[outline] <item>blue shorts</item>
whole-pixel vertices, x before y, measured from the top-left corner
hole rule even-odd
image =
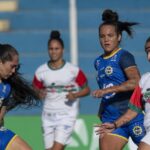
[[[111,133],[112,134],[115,136],[119,136],[119,137],[124,139],[124,140],[128,141],[128,138],[131,137],[134,143],[138,145],[143,137],[144,137],[146,133],[143,123],[143,118],[142,116],[144,115],[140,114],[136,117],[136,118],[130,121],[130,122],[123,126],[119,128],[118,128]],[[111,120],[112,121],[108,121],[110,120],[105,118],[104,120],[106,120],[102,123],[106,122],[114,122]]]
[[[11,141],[12,141],[16,134],[14,133],[10,130],[6,129],[3,127],[1,127],[0,130],[0,150],[6,150],[7,148],[7,147]]]

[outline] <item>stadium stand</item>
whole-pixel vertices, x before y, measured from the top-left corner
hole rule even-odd
[[[47,53],[47,41],[50,31],[56,29],[60,30],[62,34],[65,44],[65,58],[70,61],[70,52],[69,17],[69,0],[29,0],[6,0],[6,2],[13,3],[8,6],[13,6],[10,11],[5,11],[3,6],[1,2],[5,1],[0,0],[0,20],[7,20],[5,24],[0,22],[0,39],[1,43],[9,43],[13,45],[20,51],[22,68],[21,71],[28,79],[32,80],[33,75],[36,68],[48,58]],[[93,61],[98,55],[102,53],[100,50],[98,34],[98,27],[101,22],[101,14],[105,8],[109,8],[115,10],[120,14],[121,18],[126,20],[139,22],[140,24],[135,29],[135,34],[132,40],[126,36],[123,43],[121,43],[123,47],[131,51],[135,56],[138,65],[142,74],[148,69],[148,64],[145,59],[145,55],[143,52],[143,47],[145,40],[149,35],[150,27],[149,29],[150,23],[149,19],[150,11],[150,2],[147,0],[142,1],[138,0],[127,1],[121,0],[108,0],[107,2],[104,0],[77,0],[78,30],[78,36],[79,66],[84,70],[87,75],[91,89],[93,90],[98,88],[95,80],[96,74],[93,65]],[[99,103],[99,99],[94,101],[92,97],[90,96],[85,98],[81,102],[81,114],[95,114],[97,111]],[[39,112],[37,110],[35,113]]]

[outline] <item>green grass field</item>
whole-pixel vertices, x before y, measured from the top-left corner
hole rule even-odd
[[[5,126],[9,129],[10,129],[19,135],[25,140],[26,140],[29,145],[34,149],[32,150],[44,150],[43,138],[42,137],[41,123],[40,116],[6,116],[5,121]],[[98,150],[98,142],[93,131],[93,125],[99,122],[98,118],[92,115],[80,115],[78,120],[77,123],[76,129],[72,137],[73,137],[72,144],[67,147],[66,150]],[[128,148],[123,149],[126,150],[128,150]]]

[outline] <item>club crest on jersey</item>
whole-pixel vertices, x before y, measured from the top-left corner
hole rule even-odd
[[[143,134],[142,133],[142,128],[139,126],[135,126],[133,129],[133,133],[138,136],[139,135]]]
[[[113,72],[113,68],[111,66],[107,66],[105,69],[106,76],[107,75],[111,75]]]

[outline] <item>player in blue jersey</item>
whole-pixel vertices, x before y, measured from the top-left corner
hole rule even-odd
[[[125,114],[123,115],[118,119],[112,123],[106,123],[99,125],[96,126],[100,128],[97,131],[96,129],[96,134],[100,134],[102,135],[106,133],[110,133],[115,129],[127,123],[131,120],[136,117],[139,112],[143,111],[145,112],[144,117],[144,125],[146,132],[146,134],[138,146],[138,150],[150,150],[150,72],[148,72],[143,75],[142,76],[140,80],[138,85],[134,90],[134,91],[130,99],[128,106],[129,107]],[[150,62],[150,37],[148,37],[145,44],[145,53],[146,51],[148,61]]]
[[[17,106],[21,105],[32,106],[37,103],[38,98],[36,94],[29,83],[24,79],[21,76],[18,72],[19,66],[19,55],[15,48],[8,44],[0,44],[0,150],[32,150],[32,149],[26,142],[13,132],[10,130],[5,128],[4,125],[4,121],[3,123],[5,113],[10,110]]]
[[[109,122],[113,122],[121,116],[128,108],[128,103],[131,95],[140,78],[140,75],[133,56],[131,53],[119,47],[122,37],[122,32],[125,31],[130,36],[132,36],[132,26],[138,24],[133,22],[123,22],[119,21],[119,18],[117,13],[110,10],[104,10],[102,17],[103,23],[99,27],[99,33],[100,43],[105,53],[98,57],[97,57],[94,64],[98,74],[97,77],[97,81],[100,89],[93,91],[92,94],[95,98],[101,98],[101,102],[99,111],[99,115],[102,123]],[[138,145],[140,141],[145,135],[145,130],[143,124],[143,115],[141,112],[136,118],[132,120],[126,125],[115,130],[110,134],[106,134],[100,138],[99,142],[99,146],[101,150],[110,150],[110,146],[112,150],[121,150],[125,146],[128,141],[128,138],[131,137],[134,142]]]

